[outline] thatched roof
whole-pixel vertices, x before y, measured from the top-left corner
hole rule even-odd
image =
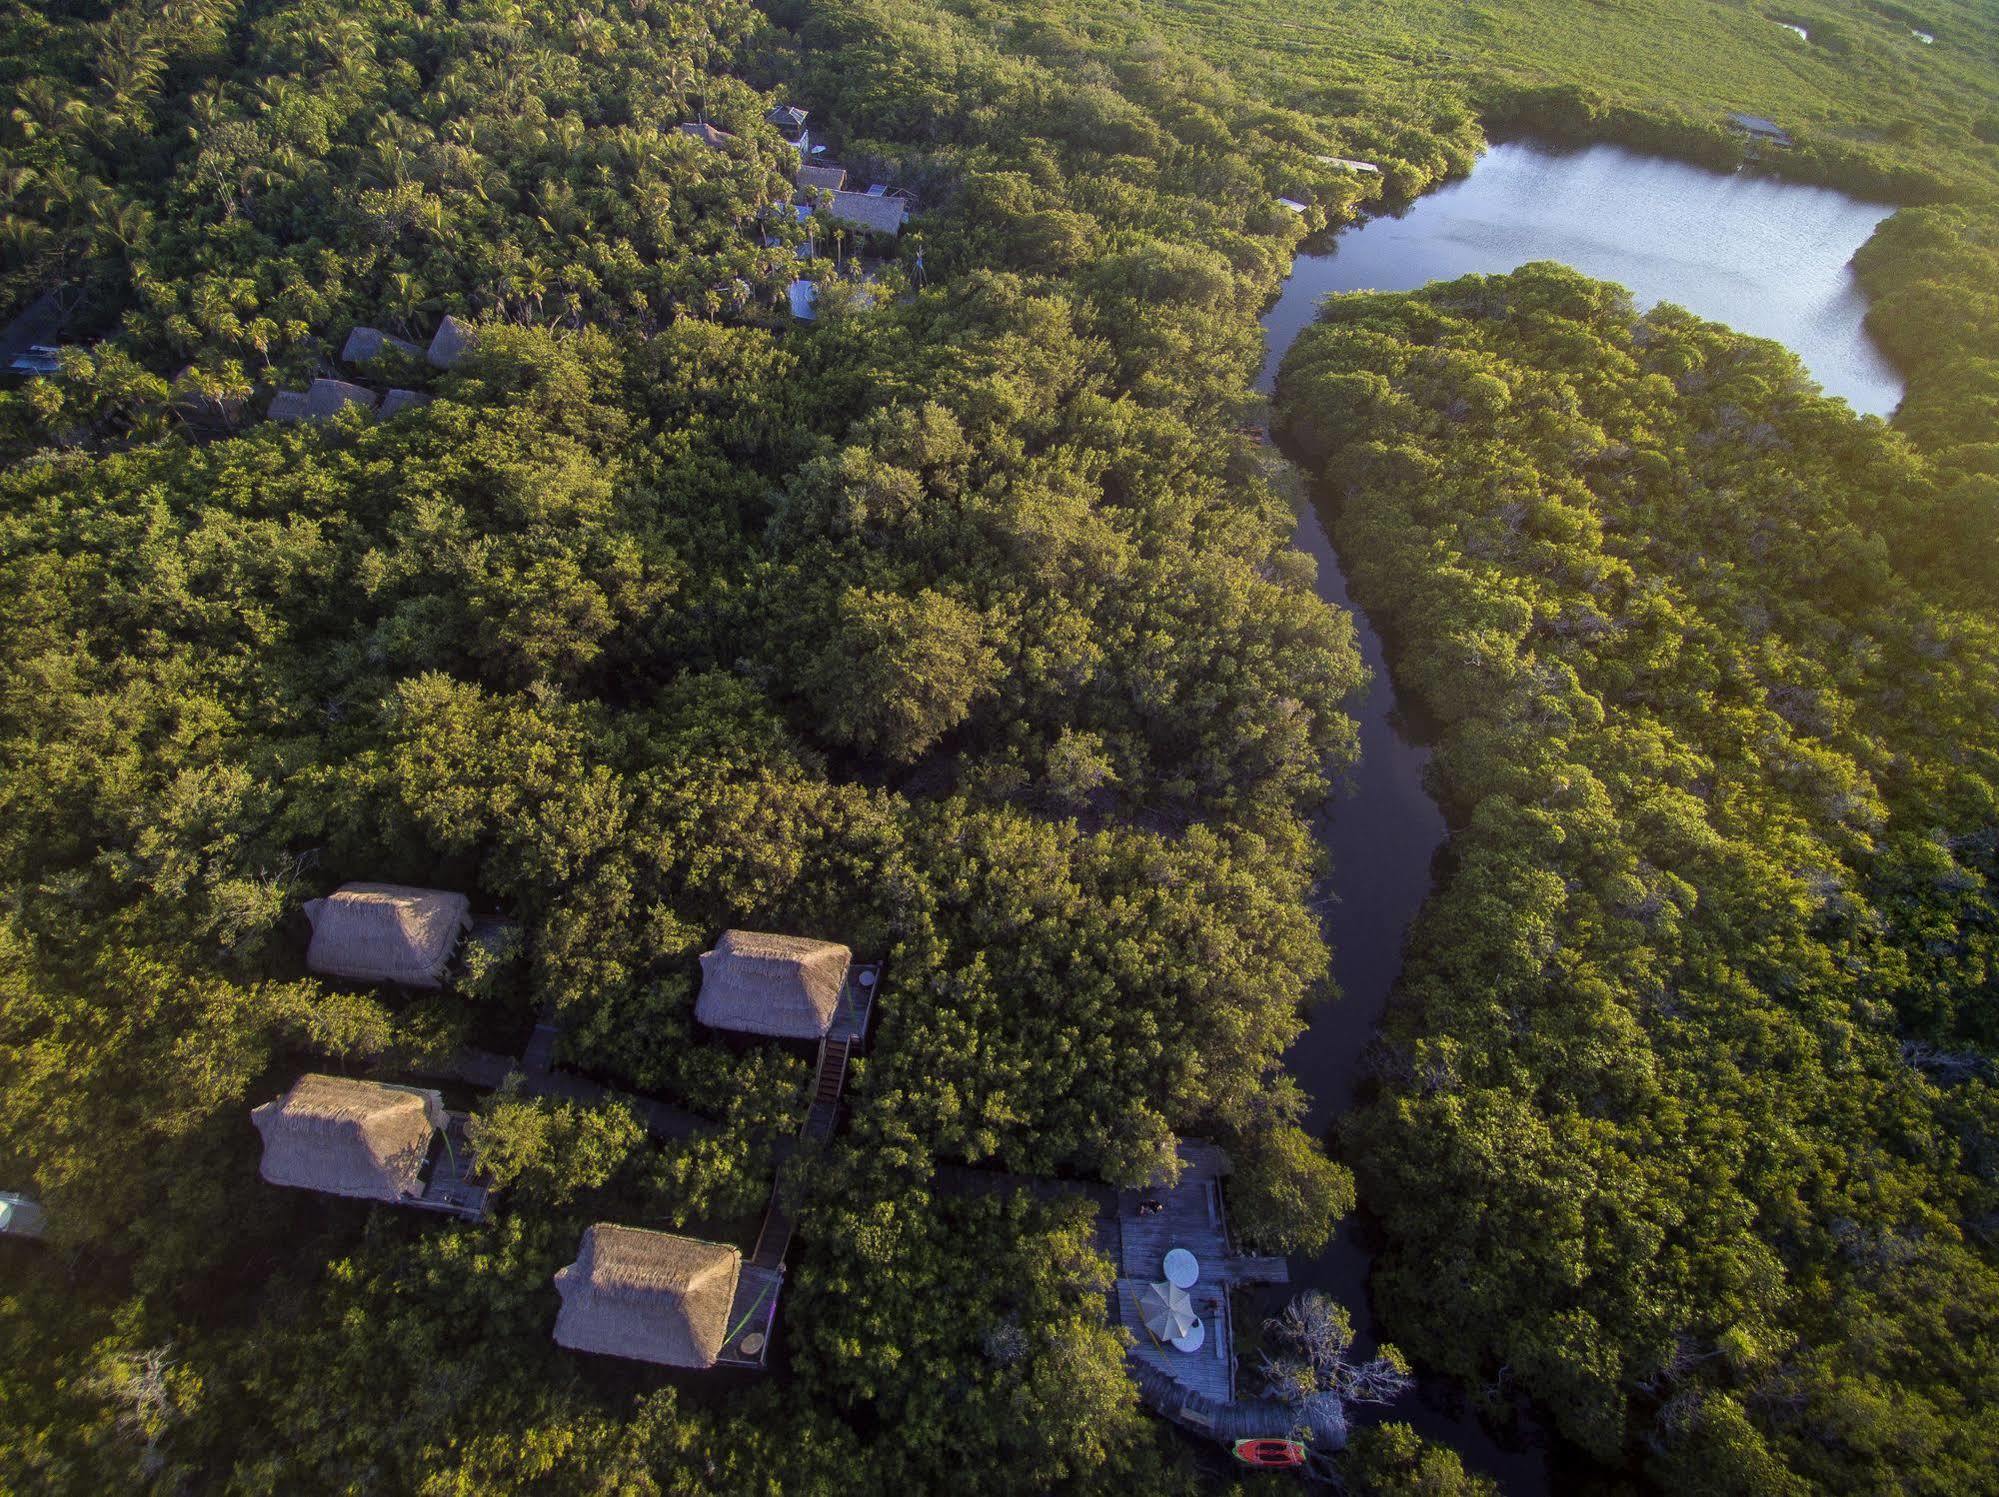
[[[300,1078],[283,1097],[252,1110],[251,1117],[263,1138],[262,1177],[270,1183],[393,1203],[421,1195],[419,1176],[443,1112],[438,1093],[311,1073]]]
[[[342,350],[341,357],[343,361],[356,364],[365,363],[377,358],[386,350],[391,348],[412,356],[419,356],[423,351],[414,344],[371,327],[357,326],[351,330]]]
[[[795,174],[795,183],[801,189],[810,191],[823,190],[834,192],[842,190],[845,186],[847,174],[844,167],[825,165],[801,165]]]
[[[429,346],[426,357],[433,366],[448,369],[456,366],[476,341],[477,327],[448,314],[442,320]]]
[[[797,937],[730,930],[723,933],[714,950],[701,955],[702,979],[696,1009],[696,1019],[713,1027],[783,1038],[816,1039],[824,1037],[838,1008],[851,954],[847,946]]]
[[[351,883],[341,886],[330,898],[308,901],[304,910],[314,929],[306,957],[308,967],[315,972],[367,982],[392,982],[415,987],[439,987],[444,968],[460,935],[470,927],[469,900],[461,894],[386,884]]]
[[[585,1230],[575,1261],[553,1277],[562,1302],[553,1334],[564,1348],[681,1367],[711,1367],[723,1347],[742,1260],[735,1248],[665,1233],[600,1223]]]
[[[798,136],[805,128],[809,112],[795,106],[782,105],[774,108],[766,115],[767,120],[791,138]]]
[[[715,149],[724,149],[728,143],[738,138],[705,122],[687,122],[676,126],[679,132]]]
[[[303,419],[318,421],[330,420],[348,405],[357,405],[372,412],[378,398],[374,392],[363,387],[340,380],[321,378],[313,381],[305,393]]]
[[[1771,120],[1741,112],[1732,112],[1729,117],[1732,124],[1750,134],[1786,145],[1791,144],[1791,136],[1780,126]]]
[[[826,212],[831,219],[871,232],[898,234],[906,221],[907,205],[903,199],[881,194],[835,191]]]
[[[430,403],[432,398],[429,394],[402,388],[392,388],[384,395],[378,414],[385,420],[398,414],[404,410]]]

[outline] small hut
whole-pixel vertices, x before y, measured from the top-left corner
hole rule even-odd
[[[442,320],[429,346],[426,357],[433,366],[444,369],[456,367],[477,340],[477,327],[448,314]]]
[[[1732,112],[1729,116],[1730,123],[1737,129],[1756,139],[1781,147],[1790,147],[1794,142],[1788,132],[1771,120],[1741,112]]]
[[[429,394],[403,388],[392,388],[384,395],[378,414],[384,421],[405,410],[429,404],[432,398]]]
[[[686,1368],[711,1368],[723,1348],[741,1267],[741,1255],[735,1248],[660,1232],[600,1223],[586,1229],[575,1261],[553,1277],[562,1302],[553,1334],[557,1343],[568,1349]]]
[[[837,192],[845,189],[847,174],[845,168],[831,165],[803,165],[796,171],[794,181],[800,190]]]
[[[433,988],[441,987],[444,970],[461,935],[470,928],[469,899],[461,894],[389,884],[351,883],[343,885],[330,897],[306,902],[305,913],[314,928],[305,961],[314,972],[356,981]]]
[[[766,116],[767,121],[776,127],[786,142],[802,153],[809,152],[809,134],[806,127],[808,112],[795,106],[782,105],[772,109]]]
[[[835,191],[826,210],[828,217],[839,223],[871,233],[898,235],[908,216],[906,200],[886,193],[842,191]]]
[[[688,122],[677,125],[678,132],[714,149],[721,150],[738,138],[705,122]]]
[[[328,421],[349,405],[359,406],[365,411],[373,411],[379,397],[372,390],[344,381],[325,378],[319,378],[312,381],[306,392],[305,418],[314,421]]]
[[[25,1238],[41,1238],[46,1229],[46,1216],[41,1206],[31,1198],[14,1192],[0,1191],[0,1234]]]
[[[351,331],[342,349],[341,360],[351,364],[362,364],[375,360],[390,348],[413,357],[420,356],[422,352],[416,345],[372,327],[356,326]]]
[[[267,410],[268,420],[327,422],[350,404],[372,412],[378,399],[373,391],[348,382],[325,378],[314,379],[305,392],[281,392],[274,396]]]
[[[422,1196],[421,1175],[435,1134],[445,1117],[438,1092],[310,1073],[300,1078],[283,1097],[252,1110],[252,1121],[263,1137],[262,1177],[269,1183],[397,1204],[408,1203]]]
[[[711,1027],[783,1038],[814,1040],[824,1038],[838,1010],[852,954],[844,945],[797,937],[731,930],[723,933],[714,950],[701,955],[702,976],[695,1017]]]

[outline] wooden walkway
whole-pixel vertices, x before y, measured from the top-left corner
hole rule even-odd
[[[552,1008],[543,1011],[519,1059],[470,1048],[459,1050],[431,1074],[447,1076],[487,1090],[497,1090],[513,1072],[521,1073],[525,1089],[531,1094],[590,1105],[614,1095],[632,1108],[655,1139],[681,1140],[719,1125],[712,1120],[656,1099],[621,1093],[555,1066],[555,1052],[560,1030]]]
[[[589,1104],[615,1094],[637,1112],[655,1138],[685,1139],[719,1124],[658,1100],[619,1093],[555,1066],[560,1028],[552,1005],[543,1011],[519,1060],[476,1049],[458,1050],[437,1072],[485,1089],[498,1089],[516,1072],[530,1094]],[[764,1367],[785,1272],[784,1261],[796,1226],[774,1183],[755,1246],[741,1267],[725,1345],[717,1364],[753,1368]],[[883,964],[852,963],[829,1033],[822,1042],[799,1136],[805,1140],[824,1140],[836,1127],[850,1063],[867,1037]],[[477,1192],[481,1212],[487,1192],[459,1178],[454,1189]],[[458,1120],[462,1136],[452,1141],[459,1160],[469,1162]],[[793,1145],[780,1139],[780,1161]]]
[[[484,1217],[489,1193],[488,1188],[473,1181],[474,1164],[465,1129],[466,1115],[461,1113],[445,1113],[447,1124],[435,1145],[419,1204],[424,1207],[475,1220]]]

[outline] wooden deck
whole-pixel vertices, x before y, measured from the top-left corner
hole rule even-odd
[[[487,1186],[475,1182],[472,1154],[465,1132],[466,1116],[461,1113],[446,1113],[447,1127],[436,1143],[421,1198],[414,1204],[474,1220],[484,1217],[489,1193]]]
[[[828,1041],[846,1040],[856,1046],[865,1038],[871,1018],[875,997],[879,990],[882,967],[881,962],[857,963],[850,964],[840,1002],[826,1036]]]
[[[1157,1341],[1139,1316],[1136,1297],[1148,1281],[1125,1278],[1117,1280],[1118,1319],[1134,1339],[1128,1356],[1162,1372],[1176,1383],[1220,1404],[1234,1401],[1233,1326],[1227,1293],[1204,1278],[1188,1292],[1206,1327],[1206,1340],[1199,1350],[1188,1354]]]
[[[1220,1181],[1230,1168],[1226,1155],[1213,1145],[1191,1140],[1179,1146],[1182,1174],[1177,1184],[1118,1191],[1117,1218],[1121,1242],[1118,1287],[1118,1319],[1133,1336],[1133,1358],[1216,1403],[1231,1404],[1236,1398],[1232,1289],[1244,1284],[1288,1282],[1288,1271],[1283,1259],[1241,1256],[1235,1252]],[[1188,1354],[1157,1343],[1138,1316],[1135,1295],[1147,1284],[1164,1279],[1163,1259],[1174,1248],[1186,1248],[1198,1261],[1200,1273],[1188,1296],[1206,1324],[1206,1340],[1199,1352]],[[1140,1214],[1142,1202],[1158,1202],[1163,1209]]]
[[[1233,1321],[1228,1291],[1234,1281],[1226,1266],[1231,1252],[1219,1179],[1226,1160],[1208,1145],[1182,1144],[1183,1173],[1178,1185],[1119,1191],[1121,1257],[1118,1293],[1120,1322],[1133,1334],[1134,1355],[1183,1385],[1221,1404],[1234,1401]],[[1206,1341],[1200,1351],[1188,1355],[1157,1342],[1138,1317],[1135,1296],[1144,1285],[1164,1278],[1163,1259],[1172,1248],[1185,1248],[1200,1262],[1200,1276],[1188,1292],[1196,1313],[1206,1322]],[[1165,1209],[1141,1215],[1138,1208],[1144,1201],[1159,1201]]]
[[[761,1369],[767,1364],[773,1327],[784,1276],[783,1267],[767,1268],[745,1263],[740,1269],[735,1296],[729,1313],[727,1338],[717,1360],[718,1365]]]

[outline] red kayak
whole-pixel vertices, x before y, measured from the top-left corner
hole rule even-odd
[[[1279,1438],[1240,1439],[1232,1446],[1235,1457],[1244,1464],[1258,1469],[1293,1469],[1304,1465],[1306,1458],[1304,1447],[1296,1441]]]

